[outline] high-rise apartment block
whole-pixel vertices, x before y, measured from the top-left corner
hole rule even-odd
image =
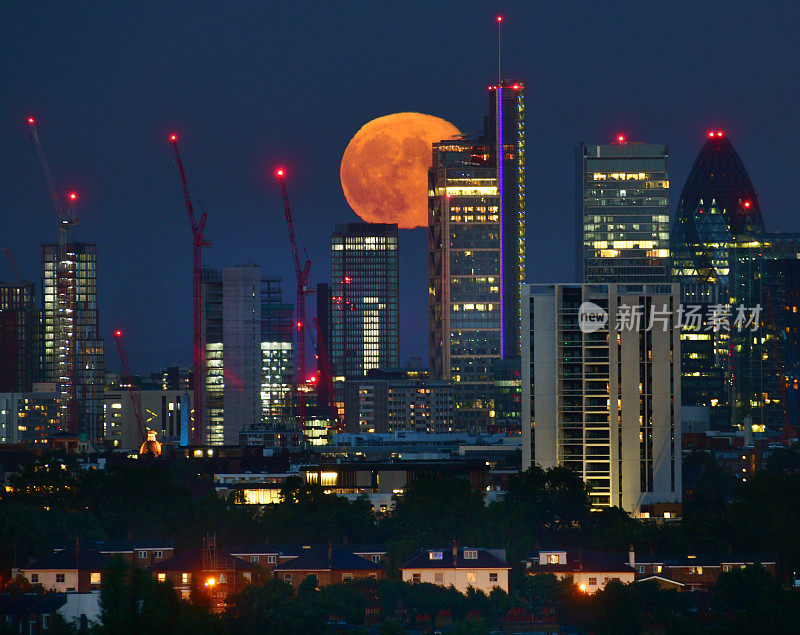
[[[62,420],[67,431],[80,435],[84,441],[95,444],[103,430],[103,401],[104,363],[103,342],[99,335],[99,317],[97,301],[97,246],[93,243],[71,242],[62,246],[58,243],[46,243],[42,245],[42,325],[43,347],[42,363],[43,379],[56,384],[63,413]]]
[[[284,419],[290,400],[294,361],[292,338],[293,306],[282,302],[280,278],[262,278],[259,266],[250,265],[226,267],[221,271],[204,270],[202,289],[202,332],[206,350],[206,376],[205,397],[207,425],[204,437],[205,443],[215,445],[238,443],[240,431],[265,423],[273,426]]]
[[[35,294],[33,282],[20,281],[16,283],[0,283],[0,392],[25,392],[31,390],[33,382],[38,380],[38,314],[35,308]]]
[[[590,498],[593,509],[617,505],[636,516],[669,517],[680,512],[681,490],[680,368],[679,289],[677,284],[559,284],[524,286],[522,364],[523,470],[535,463],[544,468],[562,465],[573,470],[591,486]]]
[[[491,368],[502,356],[503,301],[500,205],[497,170],[488,147],[477,139],[433,143],[432,167],[429,171],[429,260],[429,357],[434,377],[454,382],[456,409],[454,425],[458,429],[485,430],[490,426],[493,413],[493,380]]]
[[[604,145],[579,144],[576,153],[576,247],[578,280],[588,283],[603,282],[630,283],[663,283],[669,281],[669,206],[668,145],[631,143],[620,136],[617,143]]]
[[[330,335],[329,355],[332,375],[336,378],[348,378],[363,377],[370,369],[399,367],[399,297],[398,274],[398,229],[397,224],[351,223],[337,226],[331,238]]]

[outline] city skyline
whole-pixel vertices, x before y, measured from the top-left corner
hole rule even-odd
[[[371,117],[415,109],[446,118],[467,132],[480,130],[484,83],[497,75],[492,26],[495,10],[485,7],[459,11],[409,9],[389,31],[399,47],[394,53],[375,46],[383,9],[345,18],[357,25],[352,50],[334,50],[330,63],[344,69],[340,85],[351,90],[347,99],[338,99],[339,83],[319,71],[319,43],[338,44],[337,16],[318,11],[334,25],[306,24],[299,42],[288,47],[285,38],[297,36],[300,22],[293,9],[283,7],[270,20],[293,27],[267,46],[259,41],[255,30],[245,31],[239,54],[249,46],[275,60],[284,49],[294,54],[286,64],[265,66],[235,54],[222,55],[225,33],[196,61],[174,56],[174,45],[161,42],[163,24],[185,23],[201,33],[216,26],[205,10],[177,19],[170,8],[157,20],[141,20],[131,44],[104,62],[97,53],[118,37],[124,17],[112,10],[95,11],[91,20],[79,20],[54,9],[45,20],[13,12],[4,31],[12,48],[26,46],[22,61],[6,68],[14,92],[2,108],[2,139],[11,152],[3,167],[8,179],[0,200],[15,239],[9,243],[23,276],[37,282],[39,244],[55,240],[55,224],[33,148],[27,140],[25,117],[36,114],[57,181],[80,192],[76,240],[97,243],[101,337],[123,328],[134,372],[148,372],[175,362],[188,366],[191,354],[190,238],[166,136],[174,129],[182,136],[191,188],[209,215],[208,235],[214,246],[203,255],[211,268],[255,261],[268,274],[293,279],[277,189],[270,170],[285,158],[299,235],[312,256],[311,282],[328,281],[326,232],[338,223],[357,220],[345,203],[338,182],[338,163],[350,136]],[[707,130],[722,129],[732,138],[749,170],[768,224],[773,230],[793,230],[792,155],[779,140],[792,135],[796,125],[789,111],[792,87],[783,87],[791,45],[785,25],[798,17],[792,14],[745,20],[729,5],[692,7],[692,24],[682,23],[678,6],[666,15],[631,16],[621,7],[601,16],[594,9],[572,16],[580,32],[598,20],[627,34],[613,45],[591,30],[583,39],[555,27],[566,13],[559,8],[535,9],[512,4],[504,7],[503,76],[519,76],[528,83],[528,229],[528,282],[572,281],[572,150],[577,142],[608,143],[620,132],[633,141],[655,140],[670,144],[671,212],[673,219],[679,190]],[[289,88],[280,109],[261,88],[225,105],[183,82],[204,77],[211,59],[224,74],[223,90],[237,91],[250,69],[269,73],[267,86]],[[485,40],[468,55],[402,44],[405,32],[440,28],[446,22]],[[424,317],[401,311],[401,359],[427,356]],[[658,21],[684,40],[704,43],[702,60],[664,44],[642,49],[647,26]],[[71,38],[97,36],[74,48],[73,63],[93,69],[85,74],[58,60],[45,40],[63,28]],[[400,296],[412,303],[425,301],[426,271],[412,264],[401,272]],[[424,263],[424,230],[400,232],[400,260]],[[136,290],[123,283],[141,251],[166,275],[144,276]],[[663,70],[636,82],[608,81],[619,74],[649,68],[650,56],[631,55],[649,49]],[[266,24],[267,16],[254,9],[226,17],[229,25]],[[329,101],[322,117],[317,100],[295,101],[299,79]],[[591,99],[572,99],[586,72],[594,73]],[[773,113],[769,122],[755,121],[754,106],[761,103]],[[385,70],[367,84],[356,82],[373,64]],[[579,54],[599,44],[607,56],[587,61]],[[724,68],[730,46],[740,63],[736,71]],[[362,61],[364,46],[381,50],[374,61]],[[155,43],[153,57],[139,58],[143,43]],[[547,65],[568,47],[576,48],[561,64]],[[158,92],[132,111],[133,96]],[[443,55],[442,63],[426,69],[425,63],[432,54]],[[156,68],[161,55],[172,60],[165,69]],[[108,369],[120,368],[111,348]],[[186,79],[171,83],[185,63]],[[11,269],[5,268],[0,279],[13,280]],[[663,90],[666,80],[681,90]],[[275,125],[289,111],[288,124]],[[769,37],[770,47],[755,46]],[[326,231],[313,231],[321,221]]]

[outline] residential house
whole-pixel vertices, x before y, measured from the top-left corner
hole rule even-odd
[[[40,585],[46,591],[53,591],[62,593],[75,591],[83,593],[101,588],[103,572],[109,563],[109,558],[96,550],[77,548],[73,549],[64,549],[56,552],[29,565],[20,567],[12,572],[12,578],[19,574],[33,585]]]
[[[634,582],[635,576],[635,570],[622,556],[618,557],[595,551],[569,551],[561,549],[542,550],[525,560],[526,572],[530,574],[551,573],[560,579],[571,578],[573,582],[581,591],[590,594],[604,588],[609,581],[614,580],[627,584]]]
[[[315,546],[303,547],[301,552],[297,557],[276,566],[272,570],[274,576],[297,587],[310,575],[316,576],[318,587],[348,582],[358,579],[371,578],[377,580],[384,578],[384,570],[382,565],[372,560],[356,554],[346,546],[334,548],[330,543],[327,547]]]
[[[776,575],[777,564],[775,557],[768,554],[748,553],[702,554],[667,554],[649,553],[637,554],[632,548],[629,553],[629,563],[635,569],[637,581],[655,580],[661,587],[688,591],[709,589],[715,585],[721,573],[742,569],[751,565],[760,565],[772,575]]]
[[[237,592],[252,580],[253,564],[214,547],[187,551],[151,565],[149,570],[154,578],[161,582],[169,581],[181,594],[182,598],[188,598],[193,590],[208,594],[215,608],[221,608],[229,595]]]
[[[400,567],[403,581],[429,583],[447,587],[453,586],[458,591],[466,593],[469,587],[489,593],[497,586],[508,593],[508,578],[510,567],[506,564],[505,550],[463,547],[453,545],[451,549],[435,550],[426,550],[411,558]]]
[[[121,557],[127,562],[142,567],[148,567],[158,562],[173,557],[174,553],[174,541],[162,539],[150,540],[122,539],[110,539],[108,540],[98,540],[91,543],[84,543],[84,546],[89,547],[111,558],[116,557]]]

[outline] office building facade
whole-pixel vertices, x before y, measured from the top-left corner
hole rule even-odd
[[[61,408],[56,383],[33,383],[31,391],[21,392],[0,392],[0,443],[11,444],[46,445],[53,436],[62,433],[64,429],[62,418],[64,413]]]
[[[33,382],[38,380],[39,361],[37,344],[39,340],[38,313],[35,309],[35,294],[33,282],[20,281],[16,283],[0,282],[0,392],[25,392],[31,390]]]
[[[681,477],[679,285],[556,284],[524,286],[524,324],[522,355],[523,470],[535,463],[546,469],[557,465],[571,468],[591,487],[590,498],[593,509],[618,506],[637,516],[678,513],[681,499]]]
[[[460,430],[484,431],[491,425],[493,416],[493,381],[491,367],[502,358],[503,298],[502,287],[500,201],[497,172],[489,147],[479,140],[442,141],[433,145],[432,167],[429,171],[429,229],[428,233],[429,313],[429,354],[433,377],[453,381],[455,393],[454,427]]]
[[[729,330],[723,329],[705,334],[708,318],[716,307],[752,303],[759,296],[757,279],[748,278],[748,243],[759,240],[764,232],[764,224],[755,190],[742,161],[731,142],[722,131],[711,131],[698,154],[681,193],[671,239],[672,273],[673,281],[680,283],[683,304],[700,306],[705,319],[701,329],[683,328],[683,363],[682,396],[686,405],[707,407],[710,411],[711,425],[715,428],[744,425],[744,410],[736,406],[734,379],[730,369],[739,363],[736,358],[751,353],[732,350]]]
[[[329,355],[332,375],[337,379],[363,377],[370,369],[399,367],[399,295],[398,272],[398,229],[397,224],[351,223],[337,226],[331,238],[330,335]]]
[[[576,274],[578,280],[588,283],[608,282],[623,283],[664,283],[669,281],[669,206],[668,145],[631,143],[620,137],[617,143],[604,145],[579,144],[576,150]]]
[[[104,365],[103,341],[99,335],[99,316],[97,300],[97,246],[92,243],[73,242],[65,244],[63,258],[60,243],[43,243],[42,251],[42,379],[56,384],[63,413],[61,420],[67,431],[90,443],[96,443],[103,430],[103,399]]]
[[[262,363],[260,403],[261,407],[261,423],[269,425],[286,424],[285,415],[286,408],[291,402],[291,394],[294,378],[294,351],[293,338],[294,306],[290,303],[283,302],[281,277],[261,279],[261,359]]]
[[[521,80],[506,79],[489,88],[489,110],[486,133],[497,175],[500,228],[502,303],[501,355],[505,358],[520,356],[521,320],[520,298],[521,284],[526,281],[526,193],[525,98],[525,83]]]
[[[158,441],[182,444],[182,438],[188,439],[188,429],[191,411],[193,407],[192,390],[135,390],[133,396],[138,402],[145,427],[156,432]],[[104,444],[108,449],[117,450],[137,451],[143,442],[133,407],[129,390],[106,390],[104,398]]]

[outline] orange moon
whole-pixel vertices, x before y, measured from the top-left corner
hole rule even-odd
[[[455,126],[441,118],[414,112],[403,112],[380,117],[365,124],[354,136],[345,150],[340,167],[341,184],[347,202],[361,219],[368,222],[397,223],[400,228],[410,229],[428,225],[428,189],[427,172],[431,165],[432,155],[432,143],[448,139],[461,134]]]

